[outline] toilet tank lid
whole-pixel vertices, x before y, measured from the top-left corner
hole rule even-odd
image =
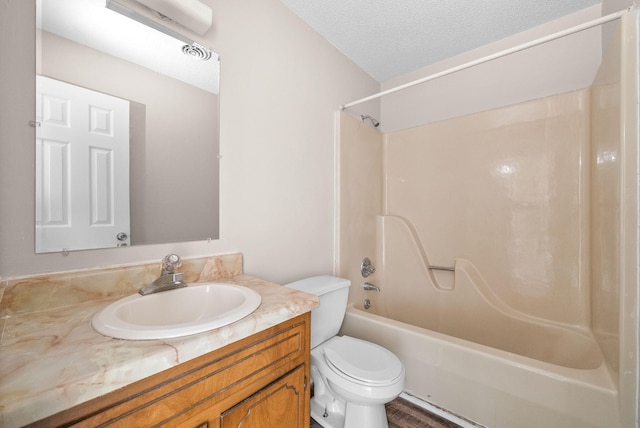
[[[341,278],[328,275],[323,275],[302,279],[288,284],[285,286],[319,296],[326,293],[342,288],[349,287],[351,283],[348,279]]]

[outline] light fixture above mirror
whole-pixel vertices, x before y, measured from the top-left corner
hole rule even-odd
[[[192,42],[187,36],[172,30],[148,17],[149,13],[164,22],[171,22],[179,25],[186,29],[199,35],[203,35],[211,28],[213,16],[212,9],[198,0],[106,0],[106,7],[135,20],[151,28],[155,29],[171,36],[179,40],[183,40],[188,43]],[[140,13],[140,7],[146,7],[146,14]]]

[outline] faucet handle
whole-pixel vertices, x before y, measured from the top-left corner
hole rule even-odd
[[[170,254],[165,256],[162,260],[162,274],[173,274],[181,265],[181,261],[180,257],[176,254]]]
[[[365,257],[362,262],[360,268],[361,273],[364,278],[365,278],[374,273],[376,269],[375,268],[372,264],[370,259],[367,257]]]

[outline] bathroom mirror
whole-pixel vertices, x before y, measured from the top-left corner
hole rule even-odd
[[[36,227],[36,252],[61,252],[98,248],[216,239],[219,235],[219,155],[218,119],[219,56],[203,46],[176,39],[105,7],[105,0],[37,0],[36,99]]]

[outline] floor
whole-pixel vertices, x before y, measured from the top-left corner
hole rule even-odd
[[[459,425],[435,415],[408,401],[401,398],[397,398],[386,405],[387,416],[389,425],[389,428],[459,428]],[[312,418],[310,428],[321,428],[323,427]]]

